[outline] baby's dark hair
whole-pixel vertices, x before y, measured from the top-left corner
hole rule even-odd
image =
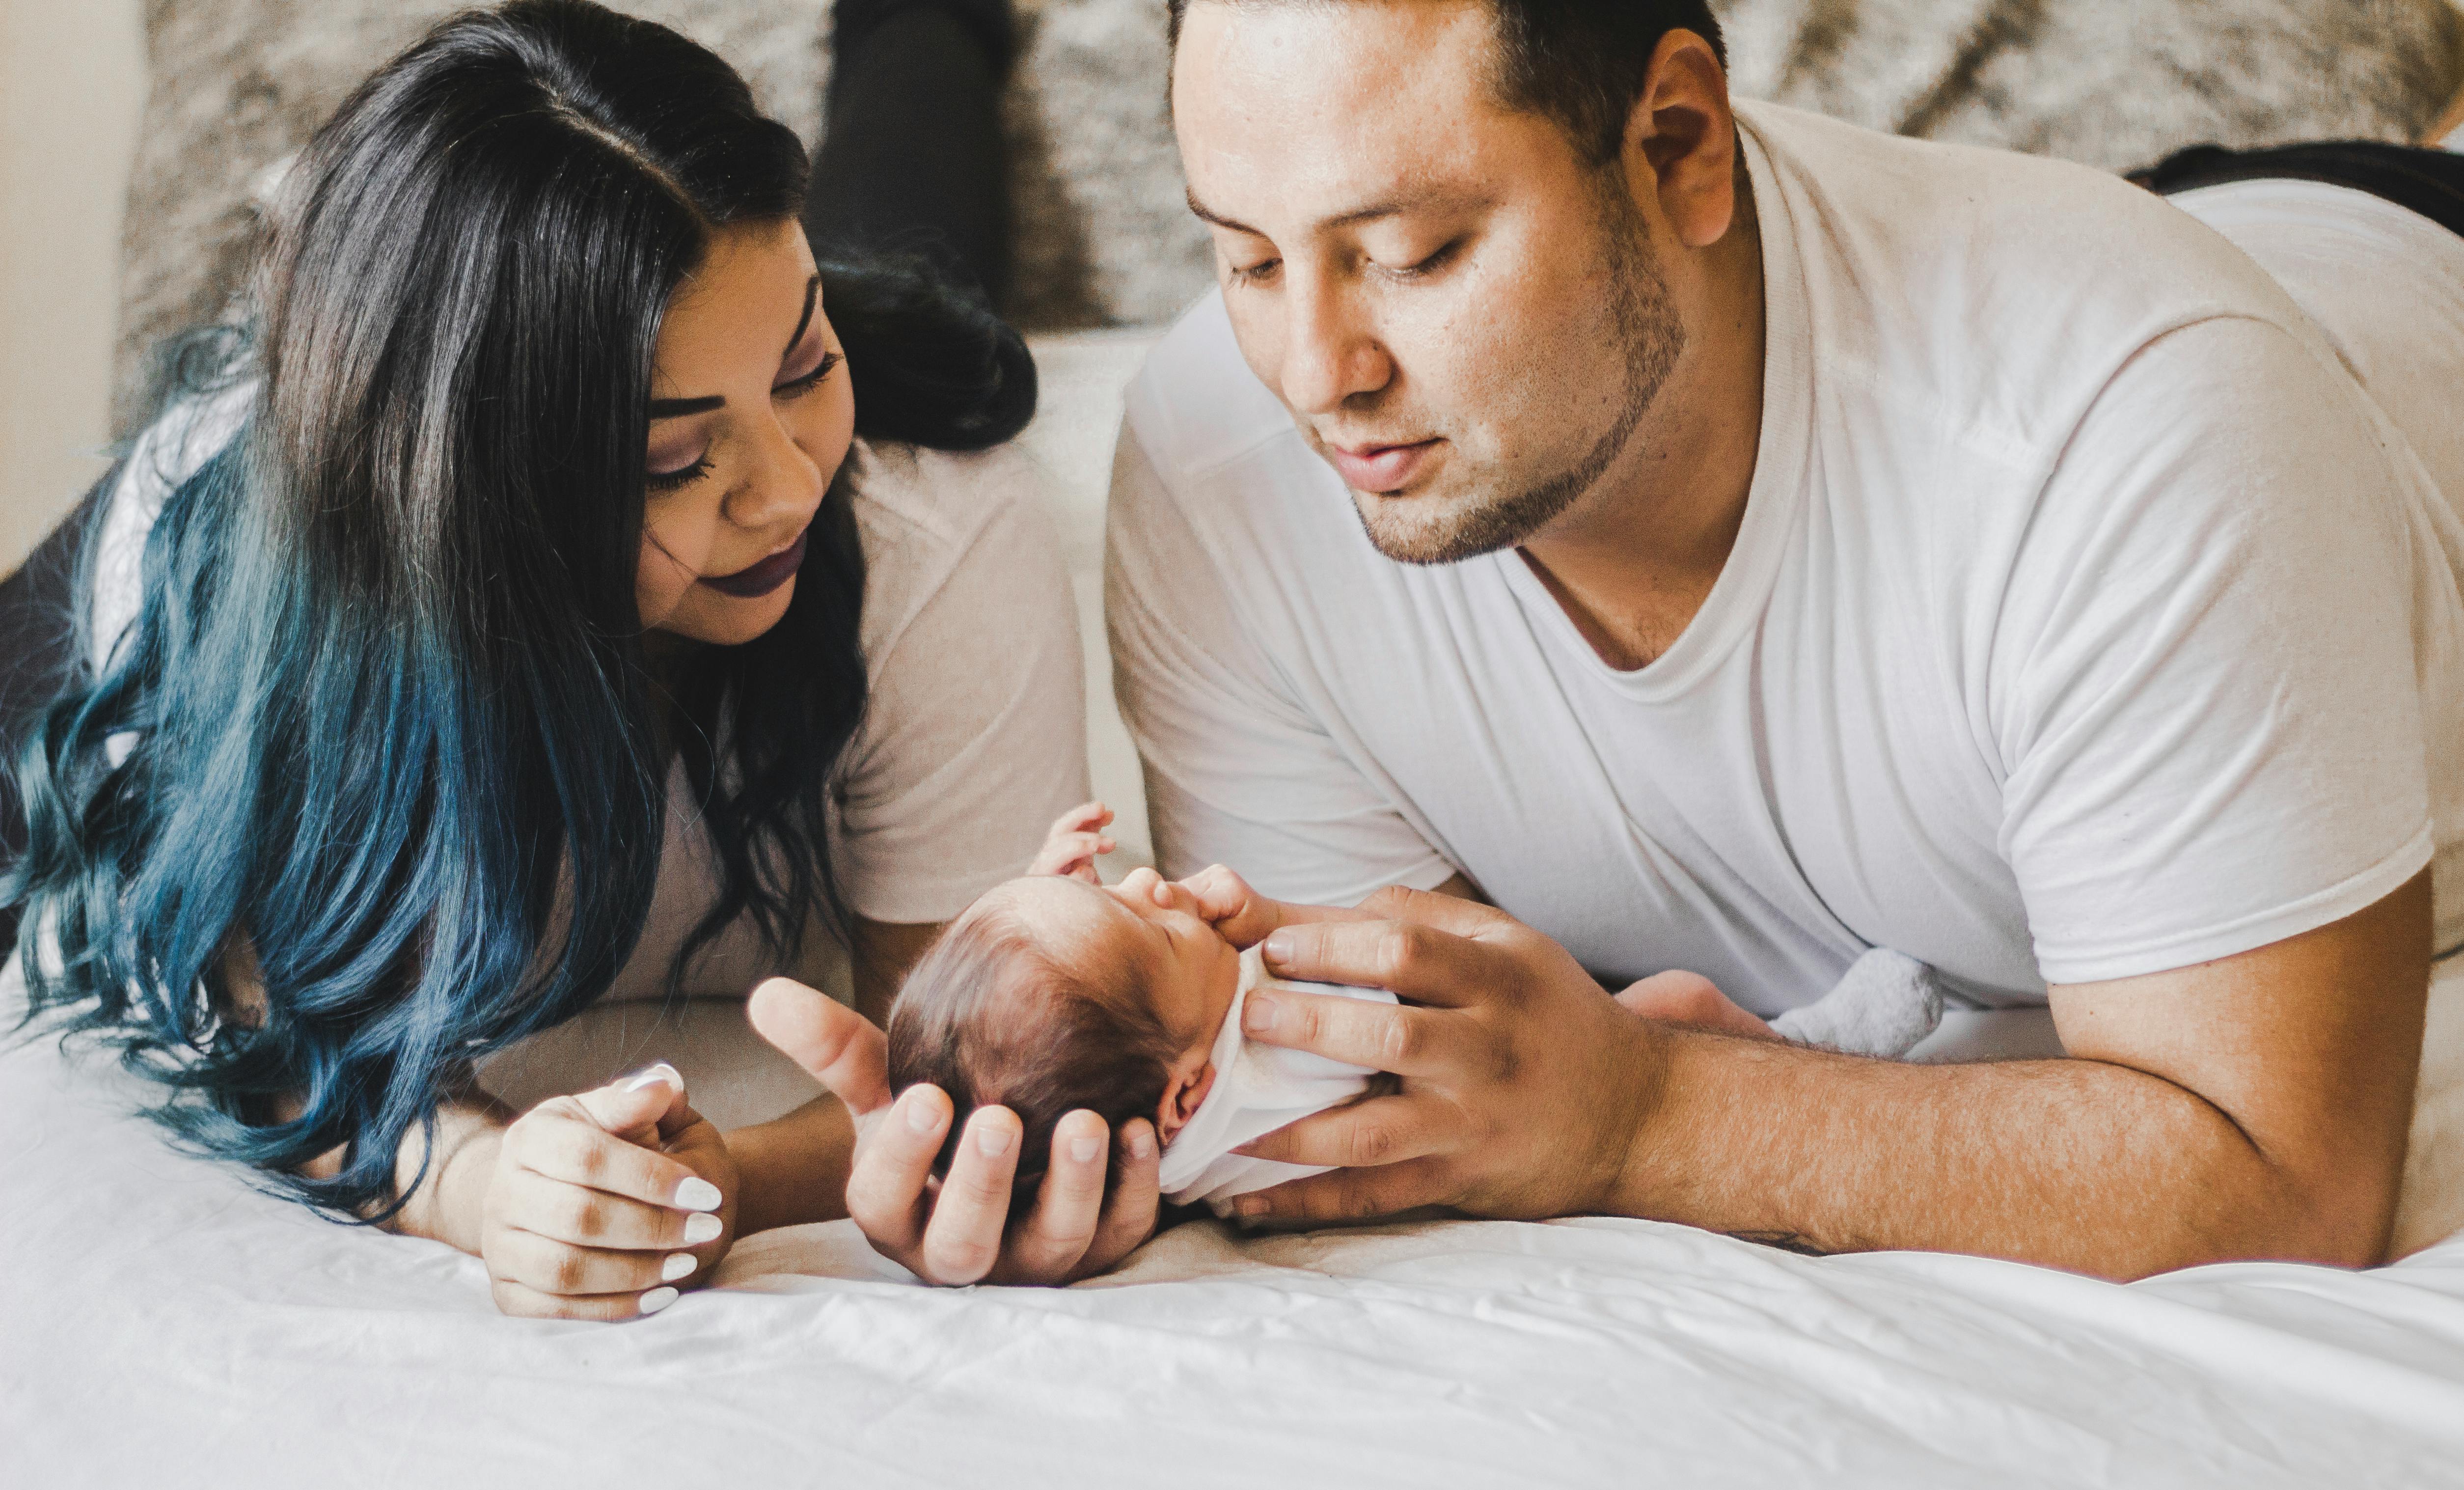
[[[979,1106],[1006,1106],[1021,1118],[1024,1134],[1013,1192],[1015,1205],[1031,1197],[1048,1164],[1054,1128],[1062,1117],[1083,1107],[1102,1117],[1115,1135],[1133,1117],[1153,1118],[1168,1085],[1177,1043],[1147,999],[1133,967],[1065,968],[1014,909],[997,901],[972,907],[931,947],[907,978],[888,1022],[888,1065],[893,1091],[926,1081],[945,1089],[957,1112],[934,1168],[946,1175],[967,1118]]]

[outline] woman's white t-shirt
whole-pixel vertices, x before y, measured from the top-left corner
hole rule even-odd
[[[2041,1003],[2048,987],[2162,972],[2263,946],[2360,911],[2436,861],[2442,947],[2464,937],[2464,470],[2428,435],[2417,451],[2389,414],[2452,429],[2464,414],[2464,341],[2440,339],[2440,272],[2397,281],[2355,241],[2312,255],[2415,323],[2377,333],[2318,301],[2355,341],[2406,340],[2377,370],[2383,411],[2302,307],[2288,288],[2192,212],[2080,166],[1886,137],[1771,105],[1738,104],[1764,246],[1769,334],[1760,450],[1740,535],[1710,597],[1672,648],[1638,671],[1605,666],[1516,551],[1434,568],[1393,563],[1369,545],[1346,489],[1243,362],[1221,298],[1210,295],[1164,340],[1131,390],[1112,497],[1107,611],[1123,709],[1144,758],[1160,868],[1175,876],[1221,860],[1279,898],[1346,904],[1390,882],[1432,887],[1459,871],[1614,984],[1674,967],[1699,972],[1765,1015],[1815,1000],[1867,947],[1896,948],[1940,969],[1949,989],[1985,1003]],[[2459,245],[2425,223],[2416,242],[2431,266]]]
[[[984,889],[1023,871],[1054,818],[1088,797],[1083,663],[1071,593],[1034,465],[1009,447],[969,455],[858,441],[848,455],[853,512],[867,568],[860,637],[870,690],[863,723],[840,762],[832,863],[853,914],[891,925],[947,921]],[[243,383],[166,417],[142,436],[111,498],[94,559],[92,632],[99,661],[137,615],[143,542],[169,492],[227,442],[246,418],[254,387]],[[717,889],[714,865],[680,770],[673,775],[661,866],[649,925],[607,997],[622,1000],[663,997],[670,964]],[[742,924],[696,957],[684,985],[687,995],[741,997],[759,977],[781,974],[844,990],[844,950],[814,936],[798,967],[778,967]]]

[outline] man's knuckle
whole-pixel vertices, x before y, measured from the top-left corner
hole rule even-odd
[[[1351,1138],[1349,1163],[1357,1166],[1375,1166],[1388,1162],[1399,1145],[1398,1136],[1389,1125],[1381,1123],[1361,1124],[1353,1129]]]

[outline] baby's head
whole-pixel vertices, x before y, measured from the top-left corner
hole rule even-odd
[[[1166,1144],[1201,1103],[1213,1081],[1212,1048],[1238,989],[1239,953],[1194,911],[1187,894],[1143,871],[1117,890],[1058,876],[1015,880],[989,891],[955,920],[911,973],[890,1018],[889,1064],[893,1090],[929,1081],[949,1093],[957,1113],[935,1167],[946,1173],[967,1114],[979,1106],[1004,1105],[1020,1116],[1024,1135],[1017,1171],[1022,1182],[1045,1172],[1055,1124],[1080,1107],[1097,1113],[1116,1135],[1132,1118],[1148,1117]]]

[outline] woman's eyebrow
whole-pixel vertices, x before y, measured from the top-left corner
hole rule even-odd
[[[692,398],[652,400],[649,406],[649,418],[654,421],[688,416],[725,406],[727,401],[722,394]],[[808,280],[801,314],[795,330],[787,341],[787,352],[791,354],[809,327],[817,305],[821,277],[817,271]]]
[[[821,278],[817,271],[808,281],[802,312],[795,330],[788,340],[782,358],[793,353],[810,324],[816,306]]]

